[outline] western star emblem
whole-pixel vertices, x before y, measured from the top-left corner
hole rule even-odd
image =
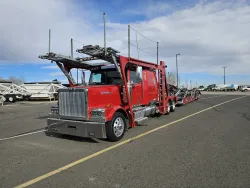
[[[101,92],[102,95],[107,94],[112,94],[112,92],[107,92],[109,91],[105,92]]]

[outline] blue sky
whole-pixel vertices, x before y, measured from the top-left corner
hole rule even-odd
[[[81,43],[90,44],[103,44],[102,12],[107,12],[107,33],[108,45],[118,49],[123,55],[127,55],[127,24],[129,24],[139,32],[154,41],[159,41],[160,47],[160,60],[164,60],[168,66],[168,71],[175,72],[175,53],[181,53],[178,59],[181,84],[185,84],[186,80],[205,85],[212,83],[223,84],[223,71],[222,66],[227,66],[226,73],[227,83],[250,84],[250,40],[249,36],[250,30],[250,8],[248,0],[199,1],[187,0],[182,1],[174,0],[163,1],[149,0],[96,0],[90,1],[84,0],[62,1],[50,0],[39,1],[24,0],[20,2],[12,0],[3,0],[3,4],[0,8],[0,21],[4,23],[4,36],[0,41],[3,45],[0,54],[0,77],[7,78],[11,76],[23,76],[27,82],[34,81],[47,81],[56,79],[64,81],[65,77],[61,74],[59,69],[48,61],[38,59],[38,55],[46,53],[48,48],[48,29],[52,28],[52,51],[67,55],[70,55],[69,42],[71,37],[75,39],[74,48],[81,48]],[[140,58],[155,62],[156,49],[154,44],[142,37],[138,39],[140,48],[147,52],[140,51]],[[137,50],[131,46],[132,56],[137,56]],[[135,33],[131,33],[132,40],[135,44]],[[80,55],[74,52],[74,56]]]

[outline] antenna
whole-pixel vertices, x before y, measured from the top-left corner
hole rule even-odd
[[[106,46],[106,15],[104,11],[103,15],[104,23],[104,44],[105,56],[107,51]]]
[[[128,58],[130,58],[130,25],[128,25]]]
[[[51,29],[49,29],[49,50],[48,50],[50,54],[50,50],[51,40]]]

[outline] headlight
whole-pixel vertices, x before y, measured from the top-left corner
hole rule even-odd
[[[91,114],[93,117],[104,117],[105,115],[105,109],[92,109]]]

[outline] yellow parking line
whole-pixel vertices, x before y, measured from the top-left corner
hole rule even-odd
[[[128,143],[139,138],[147,135],[156,131],[164,128],[168,126],[182,121],[191,117],[199,114],[209,110],[215,107],[217,107],[230,102],[246,97],[247,96],[243,96],[241,97],[235,98],[216,105],[210,107],[192,114],[177,120],[161,126],[159,127],[146,132],[138,135],[134,137],[121,142],[102,150],[101,150],[86,157],[84,157],[67,165],[64,166],[45,174],[35,178],[31,180],[17,186],[15,187],[18,188],[23,188],[29,186],[38,182],[42,180],[52,176],[70,168],[77,165],[82,163],[90,159],[100,155],[106,152],[111,150]]]

